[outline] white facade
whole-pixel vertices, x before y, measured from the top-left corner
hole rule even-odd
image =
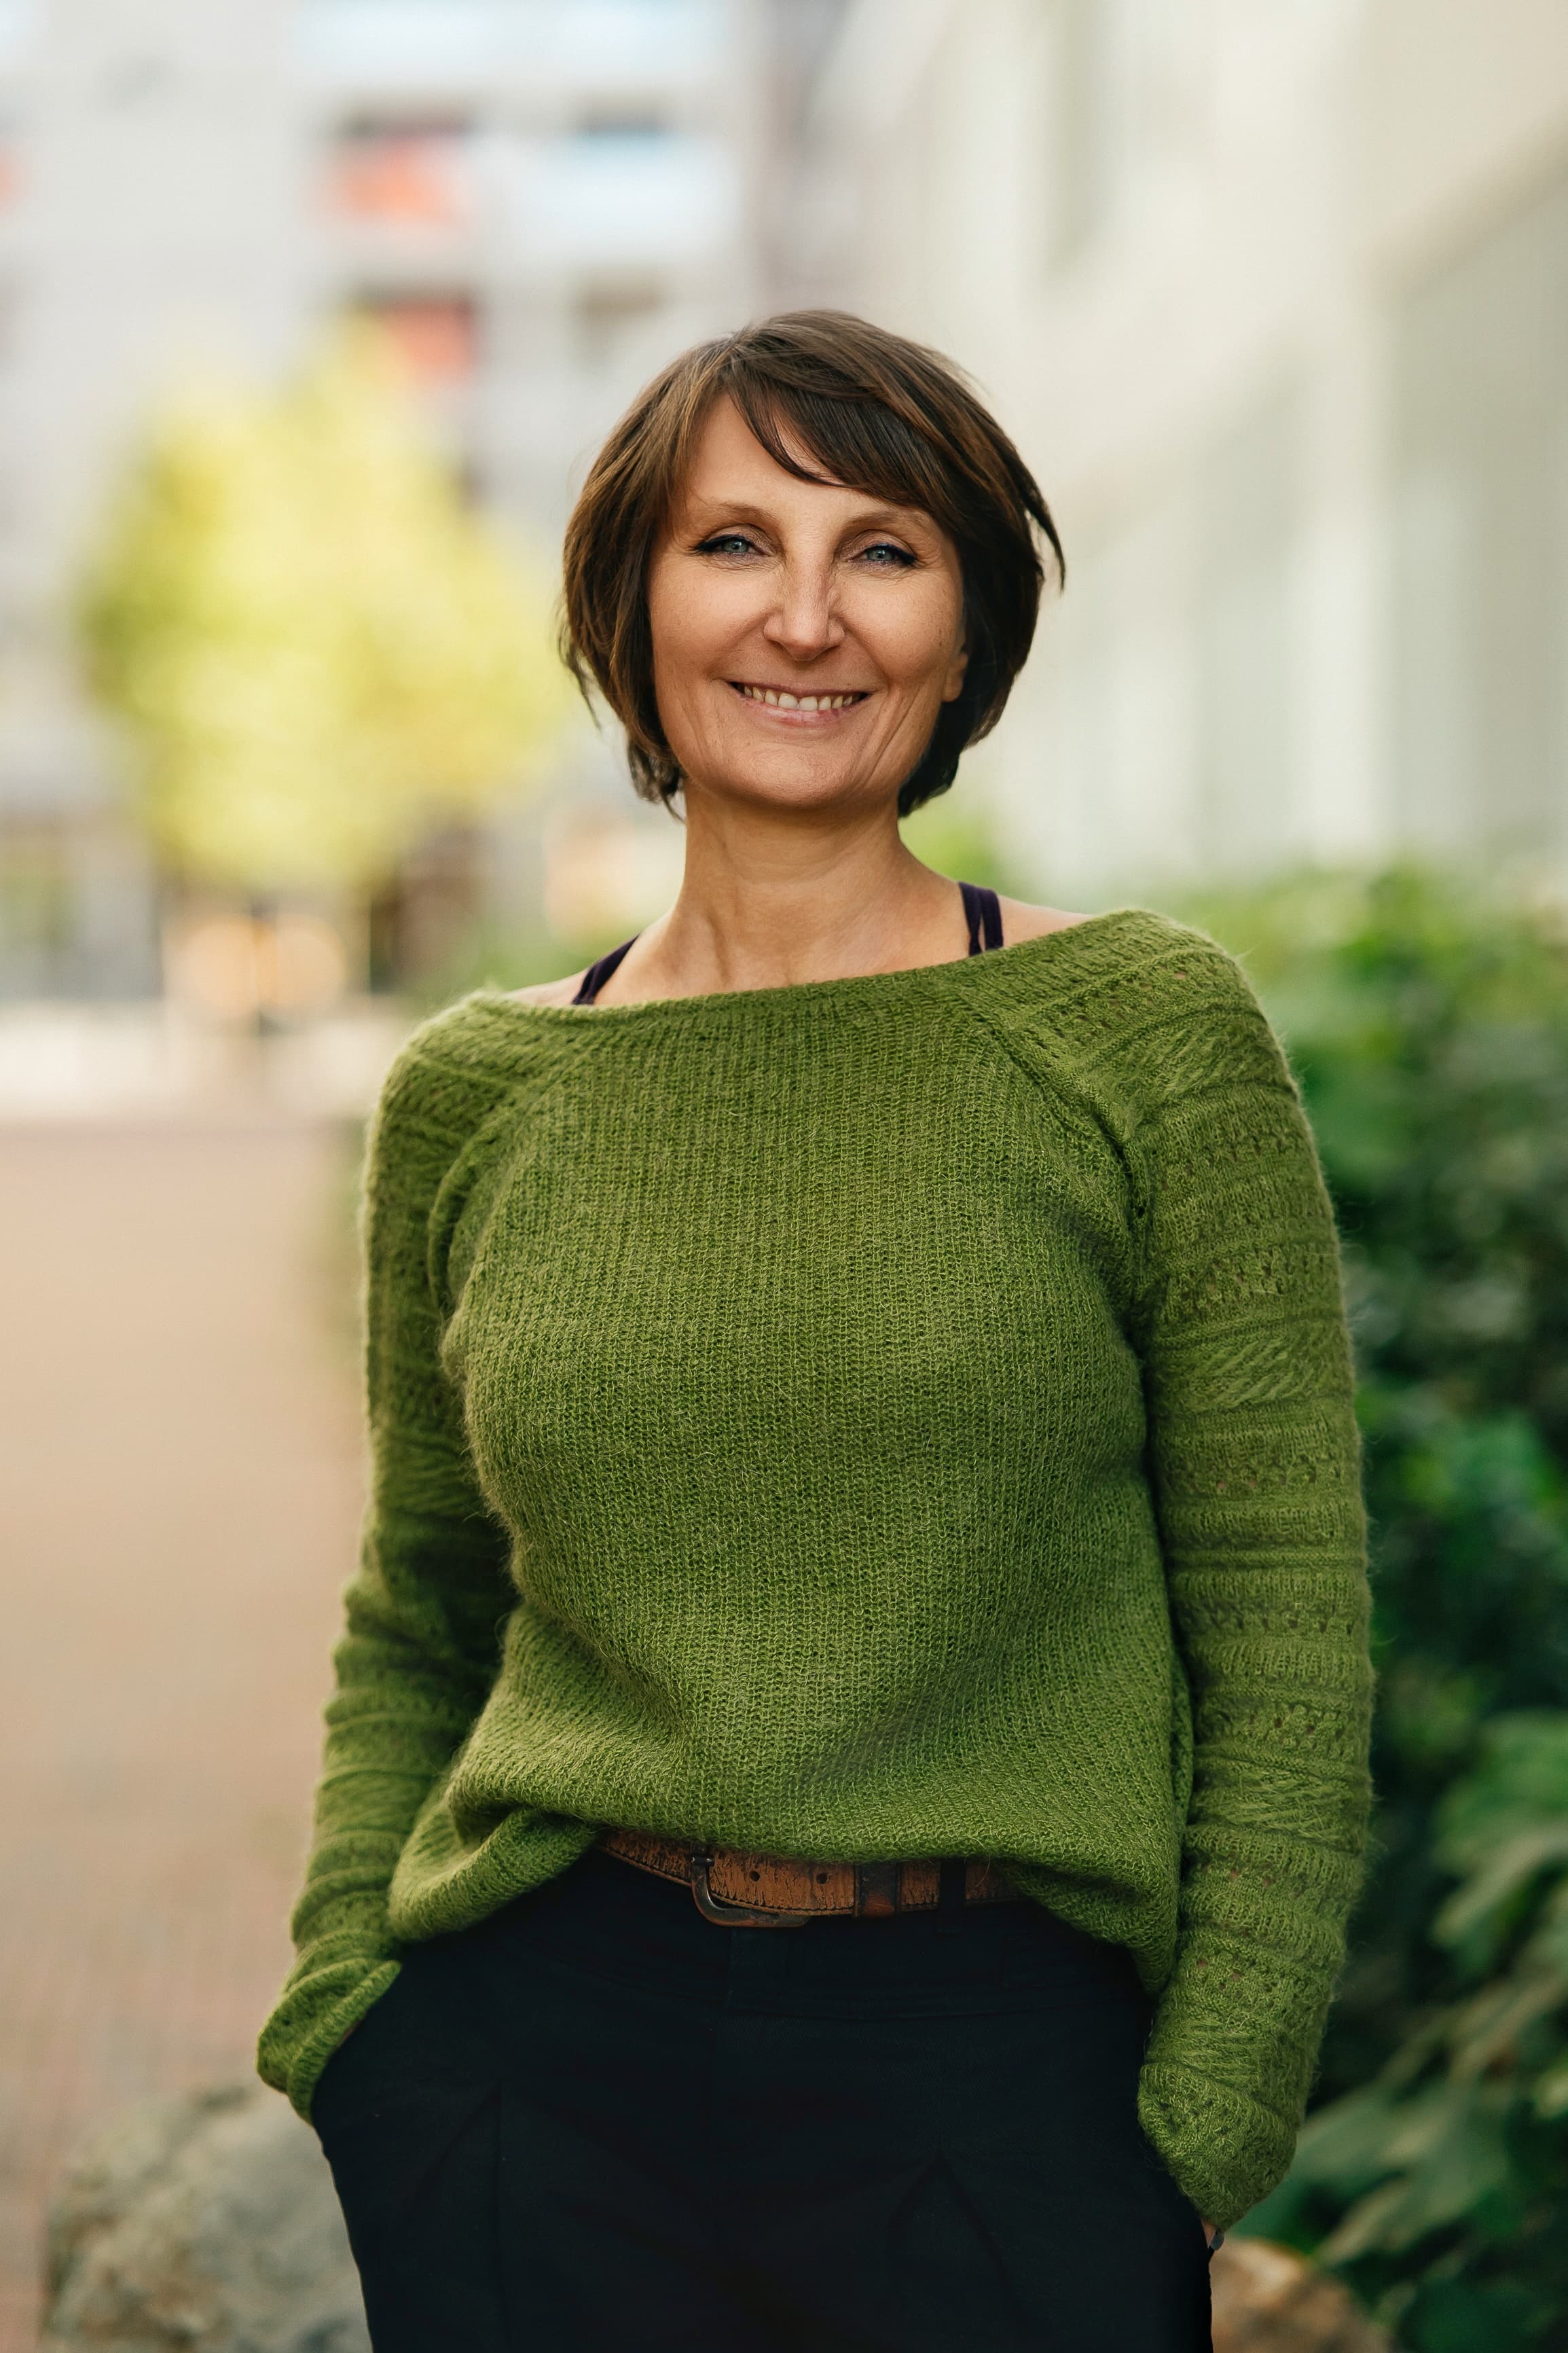
[[[1044,483],[1068,544],[1069,584],[994,746],[973,759],[1037,881],[1063,897],[1391,851],[1568,860],[1568,17],[1560,0],[857,0],[818,82],[812,169],[797,208],[815,283],[959,356],[978,376]]]
[[[205,370],[266,381],[295,364],[334,315],[365,308],[384,317],[425,379],[434,418],[486,506],[549,549],[586,457],[636,385],[673,350],[743,318],[755,302],[755,183],[763,151],[758,0],[0,0],[0,994],[144,989],[154,980],[150,888],[129,834],[112,818],[113,763],[69,677],[66,614],[71,584],[116,468],[156,401]]]

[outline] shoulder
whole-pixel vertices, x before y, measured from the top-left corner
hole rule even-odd
[[[1014,984],[1006,993],[1020,1011],[1027,1009],[1047,1024],[1059,1014],[1069,1015],[1087,1039],[1098,1029],[1110,1040],[1147,1025],[1183,1024],[1238,1012],[1263,1019],[1255,994],[1236,958],[1206,934],[1153,911],[1132,907],[1090,916],[1064,916],[1055,910],[1018,908],[1018,914],[1036,923],[1007,923],[1007,944],[1029,948],[1029,955],[995,960],[998,973],[1005,964]]]
[[[1088,1092],[1141,1120],[1160,1104],[1217,1083],[1260,1082],[1271,1089],[1291,1086],[1280,1050],[1246,976],[1234,957],[1205,934],[1153,912],[1134,907],[1056,927],[1022,946],[1016,962],[1000,956],[993,1015],[1017,1043]]]
[[[1092,919],[1085,914],[1020,902],[1003,895],[999,899],[1005,941],[1015,944],[1075,927]]]
[[[448,1161],[525,1075],[528,1065],[526,1029],[508,998],[494,991],[480,990],[422,1022],[408,1037],[389,1069],[381,1090],[372,1125],[372,1161],[393,1156]]]
[[[528,1005],[559,1008],[573,1006],[586,973],[585,967],[563,978],[535,984],[510,993],[510,1001]]]

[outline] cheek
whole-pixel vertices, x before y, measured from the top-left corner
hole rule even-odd
[[[929,578],[910,583],[906,596],[862,599],[857,632],[889,682],[901,688],[917,701],[940,700],[961,642],[960,601],[945,581]]]
[[[656,568],[649,576],[647,597],[647,613],[656,690],[661,702],[678,684],[694,659],[692,640],[697,633],[699,617],[693,612],[689,596],[682,595],[668,575]]]
[[[656,566],[648,582],[648,617],[656,686],[660,696],[676,696],[721,668],[724,651],[745,628],[747,617],[731,584],[719,576]]]

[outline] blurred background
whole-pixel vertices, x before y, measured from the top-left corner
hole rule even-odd
[[[935,343],[968,365],[1047,487],[1067,544],[1069,579],[1003,726],[910,835],[935,864],[1071,906],[1139,899],[1197,917],[1248,958],[1301,1071],[1344,1226],[1362,1364],[1384,1676],[1377,1859],[1300,2163],[1252,2227],[1319,2255],[1400,2344],[1446,2353],[1568,2346],[1568,18],[1560,0],[0,0],[0,1531],[7,1640],[0,1649],[0,2353],[35,2343],[48,2185],[82,2130],[128,2102],[238,2077],[286,1957],[331,1638],[360,1506],[353,1207],[361,1124],[388,1057],[420,1012],[485,979],[511,986],[572,969],[668,904],[680,874],[679,826],[632,800],[616,749],[567,694],[550,642],[559,532],[595,444],[639,383],[684,344],[773,308],[838,302]]]

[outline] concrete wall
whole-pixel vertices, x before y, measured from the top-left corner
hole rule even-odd
[[[1068,539],[1070,584],[1001,734],[975,764],[1045,885],[1091,896],[1158,881],[1415,849],[1561,856],[1568,797],[1568,734],[1555,703],[1557,574],[1568,570],[1568,392],[1553,342],[1568,246],[1554,192],[1568,180],[1568,15],[1543,0],[858,0],[818,85],[816,166],[834,193],[816,206],[813,268],[867,310],[940,343],[977,372],[1041,477]],[[1463,586],[1466,565],[1485,567],[1485,592]]]

